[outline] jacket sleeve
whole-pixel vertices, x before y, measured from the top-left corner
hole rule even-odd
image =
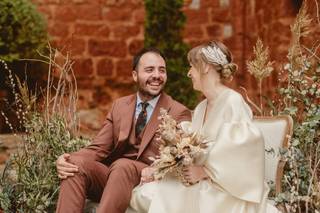
[[[184,107],[180,109],[177,113],[176,121],[179,123],[185,121],[191,121],[191,116],[192,118],[191,112],[188,108]]]
[[[102,127],[97,135],[93,140],[90,145],[81,149],[77,152],[71,153],[71,155],[76,156],[85,156],[83,157],[88,158],[91,160],[98,161],[102,161],[107,158],[113,149],[114,147],[114,137],[113,132],[114,134],[113,117],[114,111],[116,104],[117,103],[114,103],[104,122]]]

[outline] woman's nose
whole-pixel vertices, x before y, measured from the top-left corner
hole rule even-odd
[[[187,74],[187,77],[191,78],[191,70],[189,70]]]

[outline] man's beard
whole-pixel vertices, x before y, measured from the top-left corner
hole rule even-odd
[[[151,99],[155,98],[156,97],[162,93],[164,88],[163,81],[161,81],[162,87],[157,94],[153,94],[148,91],[145,89],[143,89],[145,88],[141,86],[140,87],[141,83],[138,79],[138,88],[139,94],[140,92],[143,96],[148,97]],[[147,83],[146,81],[145,87],[147,87],[147,84],[151,81],[147,80]]]

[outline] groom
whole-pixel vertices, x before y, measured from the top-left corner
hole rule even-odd
[[[56,212],[71,213],[78,213],[83,212],[86,197],[100,202],[97,212],[120,213],[124,213],[129,204],[132,190],[140,182],[141,170],[151,164],[149,157],[155,157],[158,153],[159,143],[156,139],[156,131],[160,122],[158,119],[160,108],[166,109],[173,118],[180,122],[186,120],[190,120],[191,114],[187,108],[174,100],[162,91],[167,80],[166,64],[163,56],[158,49],[151,48],[142,50],[133,58],[133,69],[132,76],[137,85],[138,89],[137,93],[115,100],[111,109],[107,116],[102,128],[90,145],[74,153],[61,155],[56,161],[56,165],[59,178],[62,179],[59,197]]]

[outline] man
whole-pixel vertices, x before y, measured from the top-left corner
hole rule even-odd
[[[132,190],[140,182],[141,170],[151,164],[149,157],[155,157],[158,153],[159,143],[156,139],[156,131],[160,122],[158,119],[160,108],[165,108],[173,118],[180,122],[186,120],[190,120],[191,114],[188,109],[163,92],[163,89],[167,80],[166,65],[165,60],[161,53],[156,49],[151,48],[149,49],[144,49],[135,56],[133,62],[133,78],[138,87],[138,92],[129,96],[123,97],[114,102],[110,112],[108,114],[103,126],[91,145],[77,152],[70,154],[63,154],[57,160],[56,164],[58,175],[62,180],[56,212],[71,213],[75,212],[79,213],[83,211],[86,197],[100,202],[97,212],[110,213],[124,213],[129,204]]]

